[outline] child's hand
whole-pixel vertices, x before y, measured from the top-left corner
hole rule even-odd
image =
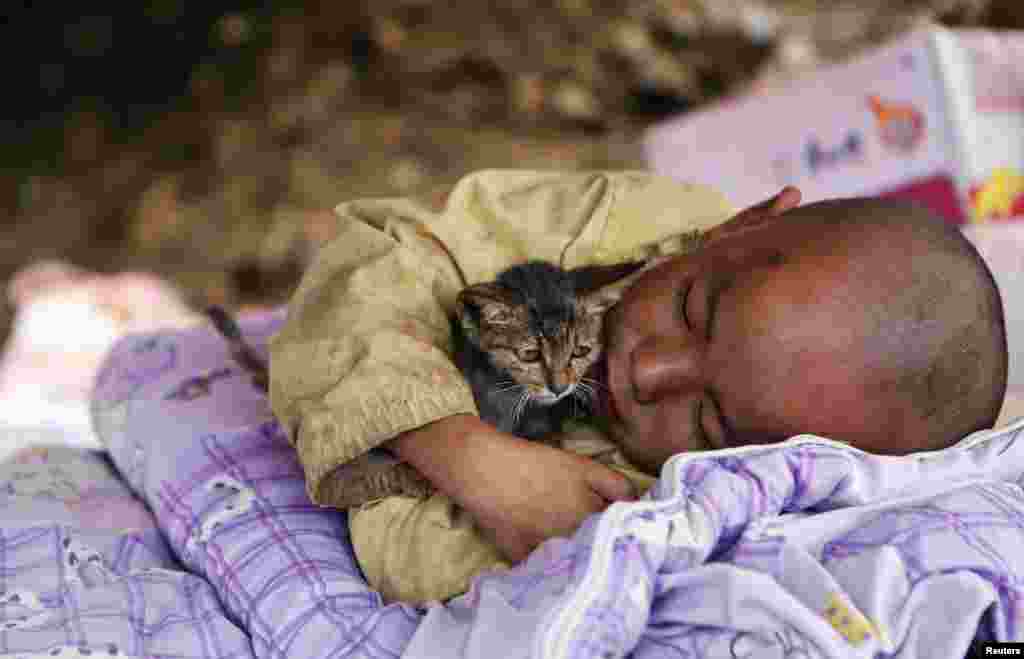
[[[730,236],[757,227],[766,222],[775,220],[786,212],[798,206],[803,198],[800,190],[793,186],[787,186],[774,196],[760,203],[743,210],[727,221],[708,230],[705,234],[705,239],[710,242],[726,236]]]
[[[453,497],[470,513],[484,534],[491,539],[509,561],[517,562],[525,558],[535,547],[548,538],[571,535],[589,515],[604,510],[611,502],[636,498],[632,486],[626,478],[605,466],[586,457],[501,433],[495,432],[485,436],[475,435],[469,440],[478,446],[460,457],[464,480]]]
[[[540,543],[551,537],[571,535],[589,515],[603,510],[614,501],[635,499],[633,488],[626,478],[607,467],[585,457],[502,433],[475,417],[457,416],[441,420],[397,438],[390,445],[394,451],[472,515],[484,534],[492,540],[507,559],[513,562],[521,561]]]

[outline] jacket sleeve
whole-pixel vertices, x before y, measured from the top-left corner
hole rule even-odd
[[[311,498],[321,505],[348,507],[404,489],[407,493],[430,487],[409,468],[375,448],[402,433],[454,414],[477,413],[471,390],[453,362],[449,319],[457,294],[465,285],[490,280],[509,265],[529,259],[542,259],[567,267],[625,259],[640,254],[623,248],[659,240],[694,224],[680,224],[680,213],[697,218],[696,230],[714,225],[728,217],[728,206],[721,196],[707,188],[680,184],[643,173],[562,173],[489,170],[468,176],[457,184],[440,214],[404,198],[348,202],[337,207],[338,233],[322,248],[289,304],[287,321],[270,343],[270,399],[274,413],[285,428],[303,465]]]
[[[472,393],[452,361],[447,313],[462,285],[457,266],[422,222],[429,210],[404,200],[377,200],[344,204],[337,209],[339,225],[336,237],[322,248],[289,304],[287,322],[270,343],[270,397],[272,409],[295,446],[304,468],[311,497],[316,503],[346,507],[358,502],[345,500],[327,477],[340,466],[400,434],[446,416],[476,412]],[[365,465],[368,470],[377,465],[375,478],[379,481],[395,464],[382,455]],[[365,500],[387,492],[375,492],[371,484],[363,483],[356,498]]]

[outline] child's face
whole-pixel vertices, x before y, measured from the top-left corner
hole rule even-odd
[[[606,318],[608,399],[612,424],[627,456],[639,466],[655,470],[673,453],[778,441],[796,434],[811,432],[883,454],[894,449],[883,444],[885,437],[913,432],[919,420],[893,396],[874,395],[865,374],[884,365],[876,362],[878,333],[865,312],[864,278],[855,275],[866,263],[851,264],[826,248],[795,255],[785,247],[809,240],[778,221],[769,227],[718,240],[695,255],[670,261],[640,277]]]

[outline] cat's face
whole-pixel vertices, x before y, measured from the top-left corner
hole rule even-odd
[[[602,326],[604,313],[618,300],[621,291],[617,288],[609,288],[588,294],[577,295],[570,308],[570,313],[565,313],[543,333],[535,331],[527,306],[501,286],[491,283],[470,286],[460,294],[458,300],[459,320],[470,341],[486,354],[493,365],[503,371],[510,380],[501,386],[512,388],[518,387],[529,395],[530,402],[543,405],[551,405],[568,396],[575,396],[584,402],[593,402],[596,398],[595,383],[584,376],[603,355]]]

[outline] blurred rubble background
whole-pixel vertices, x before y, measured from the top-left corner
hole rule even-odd
[[[953,26],[1024,28],[1024,4],[1017,0],[547,0],[465,0],[458,2],[398,0],[256,4],[211,2],[186,8],[184,0],[148,0],[102,16],[39,2],[11,5],[3,28],[6,69],[0,184],[0,283],[32,259],[60,257],[99,271],[146,269],[165,276],[182,287],[196,304],[215,302],[236,307],[285,301],[318,244],[332,236],[332,206],[351,197],[417,194],[440,204],[450,183],[471,170],[490,166],[579,169],[641,167],[639,135],[651,123],[743,91],[769,87],[930,20]],[[10,306],[0,312],[0,335],[8,331]]]

